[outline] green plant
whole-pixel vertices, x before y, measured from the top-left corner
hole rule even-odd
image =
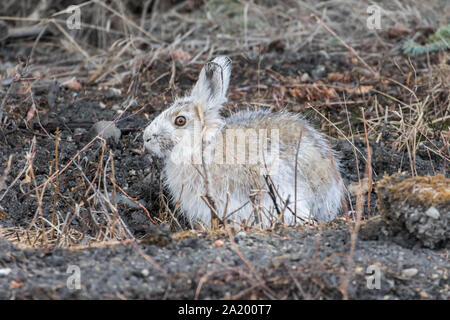
[[[428,38],[428,42],[422,45],[411,39],[406,42],[403,46],[403,52],[408,55],[415,56],[421,55],[427,52],[433,52],[442,50],[446,50],[450,48],[450,24],[448,24],[439,28],[435,33]]]

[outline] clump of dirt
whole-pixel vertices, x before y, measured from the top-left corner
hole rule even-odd
[[[378,197],[378,207],[380,212],[391,227],[403,229],[403,233],[407,233],[409,238],[411,236],[418,239],[426,246],[432,248],[443,246],[450,238],[450,231],[449,227],[450,215],[450,180],[442,175],[419,177],[410,177],[404,174],[398,174],[385,178],[378,183],[376,190]]]

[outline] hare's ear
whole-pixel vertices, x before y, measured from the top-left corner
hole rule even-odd
[[[225,56],[219,56],[205,65],[201,71],[197,82],[192,91],[191,95],[194,99],[206,104],[206,108],[211,108],[220,107],[226,100],[226,94],[230,80],[231,66],[231,59]]]

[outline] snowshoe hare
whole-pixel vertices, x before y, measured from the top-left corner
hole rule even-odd
[[[242,111],[225,118],[220,115],[220,110],[226,101],[226,94],[230,79],[231,61],[228,57],[220,56],[207,63],[200,72],[199,78],[190,95],[176,100],[171,107],[165,110],[146,127],[143,136],[145,146],[149,153],[164,159],[163,176],[174,203],[178,203],[183,213],[189,220],[211,226],[212,216],[217,217],[218,221],[267,227],[277,222],[288,224],[322,221],[326,222],[334,219],[341,209],[343,188],[337,162],[326,138],[312,127],[298,115],[287,112],[251,111]]]

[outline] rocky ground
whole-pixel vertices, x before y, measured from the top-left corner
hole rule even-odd
[[[237,234],[232,238],[225,236],[207,237],[195,234],[175,240],[167,233],[168,245],[140,244],[138,250],[131,244],[79,250],[56,249],[50,252],[17,248],[9,241],[1,240],[0,298],[5,299],[73,299],[223,299],[267,298],[284,299],[342,299],[340,289],[348,267],[347,254],[351,245],[347,225],[342,221],[321,230],[285,229],[268,233]],[[448,247],[437,250],[430,250],[417,245],[406,246],[385,235],[386,231],[380,222],[374,221],[362,228],[362,234],[356,246],[353,259],[355,271],[350,273],[348,297],[354,299],[449,299],[449,274]],[[72,272],[71,266],[78,266],[80,271],[80,289],[70,289]],[[375,275],[372,268],[378,268],[380,277],[379,288],[371,277]],[[234,248],[231,239],[236,243]]]

